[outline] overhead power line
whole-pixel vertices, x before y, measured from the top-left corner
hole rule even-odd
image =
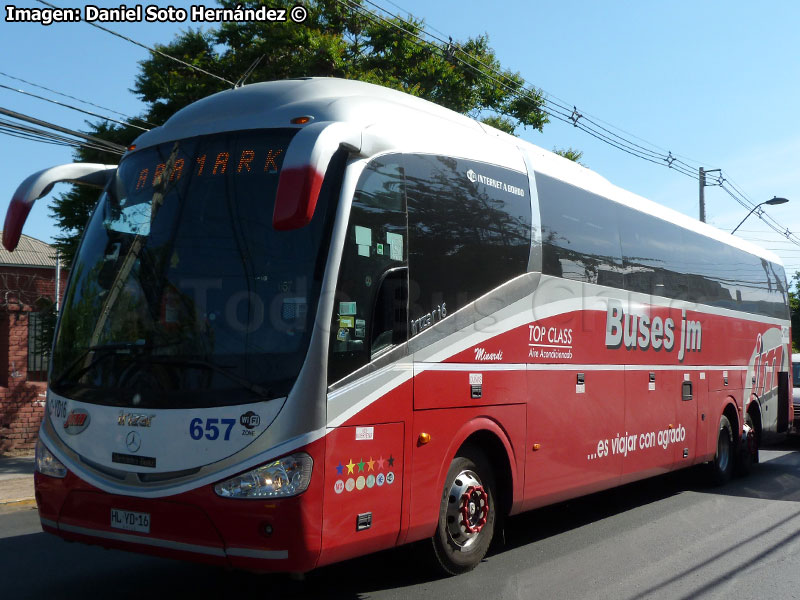
[[[4,119],[0,119],[0,133],[13,137],[23,139],[60,146],[76,148],[92,148],[104,152],[115,154],[120,154],[105,147],[63,136],[56,133],[32,127],[26,126],[10,121]]]
[[[83,21],[83,22],[145,49],[152,53],[169,59],[184,66],[224,82],[234,87],[234,82],[180,59],[167,54],[160,50],[148,46],[131,38],[110,29],[89,21]],[[52,8],[58,9],[59,7],[45,0],[35,0],[38,2]]]
[[[476,74],[489,80],[515,98],[532,102],[538,105],[540,110],[550,117],[570,125],[617,149],[650,162],[671,168],[693,179],[699,179],[698,169],[672,153],[648,148],[636,142],[631,141],[588,118],[574,106],[570,107],[545,95],[540,95],[540,90],[535,89],[523,78],[521,84],[502,72],[452,43],[452,39],[445,40],[421,29],[427,39],[395,22],[405,20],[369,0],[364,1],[384,12],[395,20],[390,20],[369,10],[355,0],[336,0],[342,5],[357,12],[377,24],[387,25],[398,30],[412,42],[428,50],[434,51],[447,60],[458,63]]]
[[[85,146],[87,141],[94,148],[120,155],[126,153],[126,147],[106,140],[54,124],[26,115],[0,107],[0,113],[9,117],[60,132],[75,137],[79,138],[84,141],[79,143]]]
[[[104,110],[120,116],[129,121],[138,121],[146,125],[157,127],[158,125],[149,122],[139,117],[133,117],[126,114],[104,106],[82,99],[76,97],[24,79],[14,76],[4,72],[0,71],[0,75],[8,78],[34,87],[81,103],[90,106]]]
[[[782,226],[765,211],[759,208],[753,213],[760,219],[771,229],[794,244],[800,247],[800,238],[787,228]],[[732,184],[727,187],[724,182],[720,187],[724,191],[743,207],[751,211],[756,205]],[[728,179],[727,183],[731,183]]]
[[[609,123],[592,114],[582,111],[580,116],[615,136],[630,142],[630,138],[657,150],[662,150],[659,154],[663,157],[673,156],[677,159],[683,159],[694,164],[693,171],[704,164],[701,161],[677,154]],[[545,101],[557,107],[566,114],[570,114],[573,109],[577,111],[577,108],[569,109],[571,103],[556,96],[550,92],[537,88],[545,96]],[[444,45],[452,43],[452,38],[440,30],[426,23],[423,29],[424,34],[439,43]],[[369,4],[380,10],[393,18],[405,20],[382,7],[371,0],[364,0]],[[405,12],[410,18],[421,21],[409,11],[390,0],[384,0],[399,10]],[[425,30],[426,28],[435,31],[442,37],[438,38]],[[605,128],[610,128],[627,137],[625,139]],[[693,172],[689,176],[698,178]],[[482,63],[486,68],[493,68]],[[526,86],[530,84],[523,79]],[[600,124],[606,126],[604,129]],[[679,162],[686,164],[683,160]]]
[[[532,102],[545,114],[555,119],[568,124],[617,149],[648,162],[665,166],[695,180],[699,179],[698,168],[699,162],[673,153],[583,112],[552,95],[532,87],[524,78],[521,84],[493,66],[489,65],[452,43],[452,37],[445,40],[430,33],[422,26],[421,31],[428,39],[399,25],[396,21],[409,22],[370,0],[363,0],[368,4],[387,14],[392,20],[387,19],[366,8],[356,0],[336,0],[344,7],[357,12],[375,23],[388,25],[398,30],[415,44],[438,53],[448,61],[457,63],[492,82],[515,98]],[[88,24],[166,58],[231,85],[235,83],[213,73],[143,44],[110,29],[91,22],[84,21]],[[744,208],[751,209],[756,206],[730,179],[725,179],[721,170],[715,184],[719,186]],[[754,213],[773,230],[794,244],[800,246],[800,239],[787,228],[782,227],[764,211],[758,210]],[[76,110],[119,123],[115,120],[70,106]],[[53,8],[59,8],[46,0],[36,1]],[[110,143],[94,138],[102,146]],[[386,0],[398,9],[404,10],[392,1]],[[61,104],[51,100],[30,94],[35,97]],[[417,20],[410,12],[406,11],[410,18]],[[446,35],[436,30],[441,36]]]
[[[119,124],[125,126],[129,126],[144,131],[149,131],[149,129],[124,121],[105,116],[64,103],[31,93],[23,90],[0,84],[0,88],[9,90],[31,97],[52,103],[90,116]]]
[[[388,15],[388,19],[371,11],[356,0],[336,0],[343,6],[362,15],[377,24],[390,26],[399,31],[415,44],[437,53],[449,61],[458,63],[490,81],[513,97],[534,102],[546,115],[568,124],[617,149],[643,160],[670,168],[692,179],[699,180],[699,167],[701,163],[673,153],[597,119],[586,115],[576,107],[534,88],[522,78],[522,85],[499,70],[465,51],[453,42],[451,37],[446,40],[420,28],[425,37],[400,25],[409,22],[370,0],[362,0]],[[757,206],[720,171],[718,178],[708,178],[713,181],[741,205],[749,210]],[[800,247],[800,239],[787,228],[783,227],[763,211],[758,210],[754,213],[773,230]],[[406,10],[410,19],[420,20]],[[402,10],[398,5],[391,1],[392,5]]]

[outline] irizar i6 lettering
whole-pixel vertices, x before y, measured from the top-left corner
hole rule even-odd
[[[423,538],[445,572],[458,574],[479,565],[500,517],[691,465],[705,464],[709,478],[721,483],[757,462],[760,441],[788,430],[791,420],[788,286],[781,262],[771,253],[617,187],[585,168],[482,124],[420,99],[358,81],[313,78],[248,85],[199,100],[133,141],[119,165],[65,165],[44,169],[25,179],[12,199],[3,232],[4,245],[13,249],[32,204],[59,180],[103,188],[74,261],[54,341],[46,411],[37,448],[36,494],[43,530],[66,539],[256,571],[302,571]]]

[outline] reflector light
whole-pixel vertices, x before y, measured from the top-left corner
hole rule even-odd
[[[299,117],[296,117],[290,120],[291,124],[305,124],[309,122],[313,119],[313,117],[307,116],[303,116]]]
[[[129,151],[132,151],[136,149],[136,145],[131,145],[127,147],[128,152]]]

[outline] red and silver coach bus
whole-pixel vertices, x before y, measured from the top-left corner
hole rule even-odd
[[[67,165],[35,173],[21,184],[10,206],[3,235],[6,248],[14,248],[30,205],[60,180],[105,187],[74,260],[53,347],[47,404],[37,455],[36,494],[43,529],[66,539],[259,571],[303,572],[343,559],[427,538],[444,571],[457,574],[477,565],[502,517],[701,462],[719,482],[757,459],[760,439],[787,430],[790,422],[790,326],[786,276],[777,256],[624,190],[575,163],[423,100],[361,82],[312,78],[249,85],[197,101],[136,140],[118,165]]]

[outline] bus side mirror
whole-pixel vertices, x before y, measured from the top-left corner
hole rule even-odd
[[[300,228],[310,223],[313,217],[325,173],[334,154],[341,146],[352,152],[359,152],[361,148],[361,134],[359,130],[350,125],[339,122],[320,122],[306,126],[296,134],[288,146],[279,177],[273,216],[273,226],[276,230],[285,231]]]
[[[116,166],[87,163],[72,163],[53,167],[40,171],[29,176],[19,185],[12,198],[5,219],[3,230],[3,246],[9,251],[13,251],[17,246],[24,224],[35,201],[49,193],[56,182],[68,182],[104,188],[107,182],[116,170]]]

